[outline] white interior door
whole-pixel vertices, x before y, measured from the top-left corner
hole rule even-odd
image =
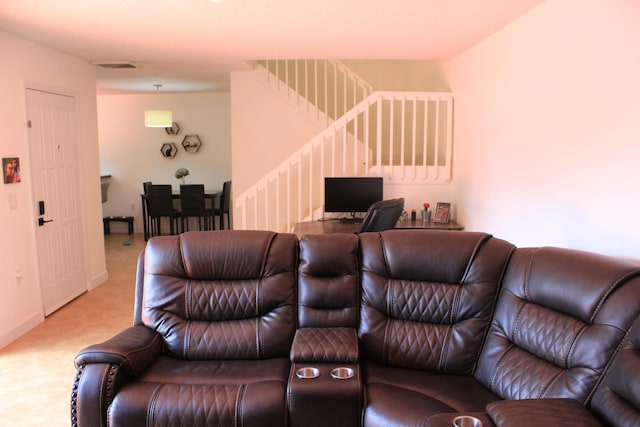
[[[76,116],[75,98],[31,89],[27,89],[27,107],[29,126],[29,137],[34,205],[37,211],[36,236],[40,284],[42,292],[45,315],[48,315],[87,290],[86,270],[86,258],[84,252],[84,241],[79,194],[79,178],[77,157]]]

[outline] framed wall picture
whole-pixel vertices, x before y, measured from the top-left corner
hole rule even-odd
[[[9,157],[7,158],[3,158],[2,162],[4,174],[4,184],[10,184],[17,183],[21,182],[20,171],[20,162],[18,157]]]
[[[450,219],[451,209],[451,204],[449,203],[438,202],[436,206],[435,215],[433,221],[437,223],[449,223]]]

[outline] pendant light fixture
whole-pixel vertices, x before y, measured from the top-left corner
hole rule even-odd
[[[145,116],[145,127],[161,127],[163,128],[172,127],[173,124],[172,113],[170,110],[147,110],[144,112]],[[162,84],[155,84],[152,86],[156,87],[157,91],[162,87]]]

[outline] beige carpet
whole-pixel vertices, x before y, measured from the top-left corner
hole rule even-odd
[[[136,263],[139,252],[144,249],[145,243],[142,235],[111,234],[105,237],[105,242],[109,280],[94,290],[84,294],[51,315],[41,324],[17,340],[0,350],[0,426],[23,427],[54,427],[70,425],[70,392],[75,372],[73,360],[77,352],[86,346],[105,340],[132,324]],[[122,244],[127,240],[131,242],[130,247]]]

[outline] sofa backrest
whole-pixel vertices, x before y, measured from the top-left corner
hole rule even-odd
[[[261,231],[237,231],[188,232],[177,236],[163,236],[150,239],[145,250],[142,290],[137,297],[141,299],[141,303],[135,305],[141,310],[140,317],[143,324],[157,331],[164,339],[166,350],[172,356],[190,360],[215,359],[256,359],[288,356],[296,325],[296,274],[298,254],[298,241],[294,235]]]
[[[621,349],[616,354],[602,382],[597,388],[591,403],[591,410],[596,416],[607,425],[618,426],[640,426],[640,318],[638,318],[624,341]]]
[[[516,250],[509,263],[488,337],[479,361],[476,378],[492,391],[504,399],[547,398],[571,398],[586,403],[606,365],[640,310],[640,266],[626,261],[575,250],[555,248],[522,248]]]
[[[358,238],[355,234],[305,235],[300,240],[300,250],[298,300],[298,318],[300,327],[351,327],[357,329],[359,324],[360,290],[358,252],[359,243]]]
[[[388,230],[378,233],[361,234],[362,305],[359,335],[361,344],[361,358],[392,366],[422,369],[441,373],[472,374],[487,330],[507,261],[515,246],[484,233],[469,232]]]

